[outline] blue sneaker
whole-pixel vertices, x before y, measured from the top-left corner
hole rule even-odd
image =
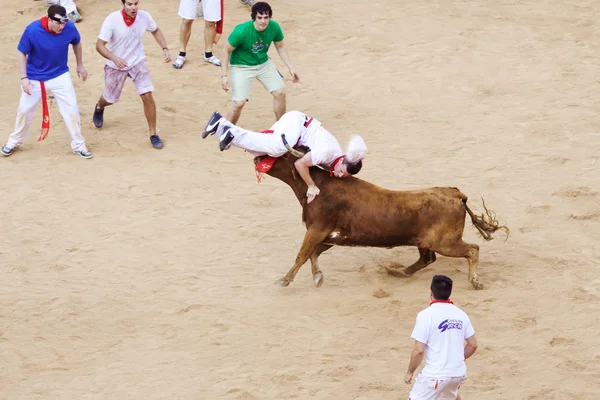
[[[152,144],[155,149],[162,149],[164,145],[162,141],[159,136],[155,134],[155,135],[150,136],[150,140]]]
[[[6,145],[4,145],[1,149],[1,153],[5,156],[7,157],[11,155],[14,151],[14,148],[10,148]]]
[[[202,133],[202,138],[204,139],[208,136],[215,133],[216,132],[218,128],[222,118],[223,118],[221,114],[215,111],[211,116],[204,129]]]
[[[96,128],[101,128],[103,125],[103,117],[104,109],[99,109],[96,104],[93,115],[93,122]]]
[[[219,141],[219,146],[221,151],[223,151],[229,149],[234,138],[233,134],[230,132],[231,128],[230,126],[224,126],[223,131],[220,136]]]

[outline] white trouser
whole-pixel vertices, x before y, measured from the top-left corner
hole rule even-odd
[[[246,130],[237,126],[232,126],[231,131],[234,137],[233,142],[234,145],[249,151],[257,155],[262,155],[267,154],[273,157],[278,157],[283,155],[288,151],[283,143],[281,135],[285,134],[286,140],[289,145],[293,147],[297,144],[303,133],[308,130],[303,126],[305,114],[295,111],[291,111],[286,113],[271,127],[272,133],[259,133]],[[316,129],[320,124],[315,123],[308,129]]]
[[[288,152],[281,138],[282,131],[276,130],[272,133],[261,133],[250,131],[236,126],[232,126],[231,131],[234,137],[232,144],[246,150],[257,156],[266,154],[273,157],[279,157]],[[293,147],[299,139],[298,135],[291,134],[286,132],[285,134],[287,142]]]
[[[46,0],[46,5],[49,6],[57,4],[65,8],[67,13],[68,14],[69,14],[74,11],[77,11],[76,4],[75,6],[74,0]]]
[[[459,389],[461,384],[467,378],[465,377],[432,378],[423,376],[419,374],[416,379],[413,387],[409,395],[409,400],[439,400],[443,399],[448,400],[453,400],[457,399]]]
[[[85,140],[81,133],[81,127],[79,110],[75,93],[69,71],[55,78],[44,82],[47,94],[52,93],[57,103],[60,112],[71,137],[71,147],[73,151],[87,151],[85,144]],[[32,121],[38,105],[41,100],[41,91],[40,82],[35,80],[30,80],[30,86],[31,96],[22,91],[15,124],[14,132],[9,135],[7,146],[12,149],[22,144],[27,136]],[[51,114],[50,118],[52,122],[53,117]],[[52,135],[52,128],[49,134]]]
[[[78,11],[77,10],[76,6],[73,0],[60,0],[60,5],[66,9],[67,15],[74,11]]]

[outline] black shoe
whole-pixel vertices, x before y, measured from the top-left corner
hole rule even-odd
[[[207,137],[208,135],[213,134],[215,133],[219,125],[219,123],[222,118],[221,114],[217,113],[219,112],[214,112],[211,116],[207,124],[202,133],[202,137],[203,139]]]
[[[103,126],[103,117],[104,109],[98,109],[96,104],[93,116],[93,120],[95,127],[100,128]]]
[[[219,146],[221,151],[227,150],[230,146],[230,145],[234,138],[233,134],[230,131],[231,127],[227,126],[223,128],[223,132],[220,138]]]

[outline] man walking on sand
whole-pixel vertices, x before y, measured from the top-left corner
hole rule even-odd
[[[412,381],[413,375],[425,356],[425,365],[417,377],[409,396],[409,400],[461,400],[458,391],[461,384],[466,378],[466,365],[465,360],[474,354],[478,345],[474,330],[466,313],[452,303],[450,299],[453,282],[449,277],[442,275],[435,275],[432,280],[430,290],[430,296],[431,302],[428,308],[418,313],[411,337],[415,340],[413,349],[404,382],[409,385]]]
[[[94,125],[99,129],[103,126],[105,108],[119,101],[123,86],[128,77],[132,80],[136,88],[137,94],[141,97],[149,129],[149,135],[152,146],[157,149],[163,148],[163,143],[156,131],[156,105],[152,93],[154,89],[150,74],[142,40],[145,32],[150,31],[157,42],[162,47],[164,62],[171,62],[171,56],[164,35],[149,13],[139,9],[139,0],[122,0],[123,9],[112,13],[106,17],[100,31],[96,45],[96,49],[107,61],[104,68],[105,74],[105,86],[104,91],[95,107],[93,118]]]

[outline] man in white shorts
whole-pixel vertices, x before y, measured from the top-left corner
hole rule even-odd
[[[122,10],[114,12],[107,16],[102,25],[95,48],[107,61],[104,68],[105,74],[105,86],[104,91],[95,108],[93,116],[94,125],[98,128],[102,127],[104,121],[103,114],[106,107],[119,101],[124,83],[128,77],[132,80],[143,103],[145,115],[148,123],[150,140],[154,148],[159,149],[163,148],[163,143],[156,131],[156,106],[152,94],[154,90],[143,45],[143,36],[146,31],[150,31],[157,42],[162,47],[164,62],[171,62],[171,56],[164,35],[148,12],[139,9],[139,0],[122,0],[123,6]]]
[[[221,0],[202,0],[201,3],[203,19],[205,20],[204,34],[205,47],[204,60],[216,66],[220,66],[221,62],[212,52],[214,43],[218,42],[217,35],[222,33],[222,22],[223,12]],[[180,28],[180,52],[173,64],[174,69],[181,69],[186,61],[187,54],[186,50],[191,34],[191,28],[197,13],[197,10],[200,0],[180,0],[180,4],[178,13],[182,20]]]
[[[362,167],[362,159],[367,149],[363,140],[359,135],[351,138],[346,154],[343,153],[339,143],[334,136],[321,125],[320,121],[298,111],[288,111],[270,129],[260,133],[247,130],[236,126],[224,118],[217,112],[213,113],[202,134],[203,138],[216,133],[221,151],[228,149],[231,144],[248,151],[255,156],[266,155],[277,157],[289,152],[282,139],[282,134],[285,134],[286,141],[292,146],[296,145],[307,146],[310,150],[295,162],[295,166],[300,176],[308,186],[307,195],[309,204],[320,192],[310,175],[309,167],[316,166],[329,170],[330,175],[340,178],[344,178],[359,172]]]
[[[411,336],[415,341],[407,372],[404,379],[406,384],[410,384],[415,371],[421,363],[424,355],[426,359],[425,365],[417,377],[409,396],[409,400],[435,400],[442,399],[451,400],[460,399],[458,392],[461,384],[466,378],[466,360],[475,352],[478,346],[474,330],[466,313],[456,306],[450,300],[453,282],[449,277],[442,275],[435,275],[431,281],[430,296],[431,302],[428,308],[418,313],[413,331]]]

